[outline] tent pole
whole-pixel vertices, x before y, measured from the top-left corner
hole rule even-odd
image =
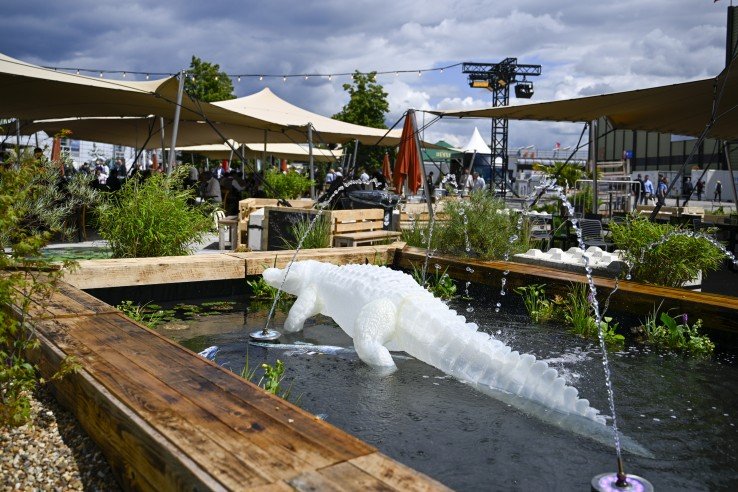
[[[724,141],[723,144],[724,153],[728,169],[730,174],[730,178],[733,194],[733,201],[736,206],[736,211],[738,211],[738,193],[736,193],[736,184],[735,180],[731,161],[730,156],[728,141]]]
[[[16,151],[17,165],[20,166],[21,159],[20,148],[21,143],[20,126],[20,122],[18,118],[16,118]]]
[[[179,81],[176,106],[173,123],[172,138],[168,157],[167,174],[171,174],[174,167],[176,154],[176,145],[178,130],[184,87],[185,73],[183,69],[179,75]]]
[[[244,159],[246,153],[245,152],[245,144],[241,144],[241,158],[242,156],[241,165],[241,178],[245,180],[245,171],[246,163]]]
[[[165,153],[166,149],[165,140],[165,125],[164,118],[160,116],[160,138],[161,142],[162,158],[162,162],[167,162],[163,159],[165,159]]]
[[[351,164],[351,169],[353,170],[355,169],[359,143],[358,139],[355,139],[355,145],[353,158]]]
[[[590,130],[589,159],[593,175],[592,185],[593,197],[593,213],[598,214],[598,190],[597,167],[597,140],[598,120],[595,119],[591,121]]]
[[[262,176],[265,176],[266,170],[267,145],[268,137],[268,133],[266,129],[264,131],[264,143],[262,155],[262,163],[261,170]]]
[[[315,183],[314,163],[313,148],[313,127],[311,123],[309,123],[308,126],[309,166],[311,185],[310,191],[312,200],[316,200]]]

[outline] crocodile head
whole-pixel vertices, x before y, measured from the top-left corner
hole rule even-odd
[[[311,261],[297,261],[291,264],[288,273],[286,268],[282,269],[274,268],[267,268],[262,275],[267,284],[275,288],[279,288],[288,293],[294,295],[298,295],[304,280],[309,277],[310,265]]]

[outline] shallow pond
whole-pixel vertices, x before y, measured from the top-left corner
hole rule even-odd
[[[280,359],[286,364],[285,383],[300,406],[378,448],[382,452],[458,490],[588,490],[592,476],[615,469],[614,450],[541,421],[494,398],[485,395],[427,365],[401,353],[394,354],[399,371],[382,377],[358,360],[349,338],[328,318],[319,316],[307,322],[304,332],[283,336],[279,345],[248,344],[248,332],[264,327],[265,310],[242,312],[203,317],[161,326],[156,329],[196,352],[214,344],[220,347],[216,362],[239,373],[248,352],[250,367]],[[735,427],[738,401],[738,361],[733,353],[718,353],[707,361],[631,346],[611,357],[620,430],[655,453],[652,459],[625,454],[626,471],[649,478],[657,490],[738,490],[738,431]],[[525,315],[478,307],[469,314],[461,301],[452,307],[517,350],[532,353],[554,367],[604,414],[609,413],[600,356],[594,344],[570,334],[562,327],[530,325]],[[279,330],[285,315],[280,312],[272,325]]]

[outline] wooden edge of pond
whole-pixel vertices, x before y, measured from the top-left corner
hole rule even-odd
[[[294,257],[294,250],[239,253],[219,253],[166,257],[113,259],[80,260],[73,270],[64,273],[64,281],[80,289],[91,289],[117,287],[238,279],[261,274],[265,268],[273,266],[283,267]],[[391,244],[348,248],[303,249],[297,256],[298,261],[312,259],[329,262],[336,264],[361,263],[387,264],[392,262],[396,250],[404,248],[405,243],[397,242]]]
[[[121,486],[127,490],[447,490],[442,484],[381,454],[373,447],[182,347],[159,334],[140,325],[71,286],[62,283],[49,311],[38,305],[32,320],[42,346],[33,356],[43,375],[48,378],[67,356],[74,356],[83,369],[51,384],[54,395],[74,413],[82,427],[99,444]],[[72,308],[66,313],[61,312],[66,299]],[[78,309],[86,301],[90,302],[89,310]]]
[[[738,298],[730,296],[692,291],[685,289],[657,286],[622,280],[618,284],[618,291],[613,294],[610,301],[610,309],[617,312],[633,314],[643,318],[660,305],[662,310],[673,310],[677,313],[688,313],[691,319],[702,318],[705,329],[734,333],[738,333]],[[542,266],[514,262],[486,261],[464,258],[434,256],[432,260],[433,264],[439,264],[442,269],[448,268],[449,275],[454,279],[474,282],[499,287],[505,270],[509,271],[507,278],[507,287],[510,291],[517,287],[533,284],[545,284],[547,293],[563,295],[567,293],[571,283],[587,283],[586,275]],[[394,261],[395,266],[409,269],[425,261],[425,249],[407,247],[402,250],[396,251]],[[594,276],[594,282],[598,289],[598,298],[610,293],[617,283],[614,279]],[[472,273],[466,268],[471,267]]]

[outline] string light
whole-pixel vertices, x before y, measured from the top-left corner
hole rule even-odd
[[[330,82],[334,77],[346,76],[351,77],[357,72],[362,75],[366,75],[373,72],[377,75],[389,75],[393,73],[397,78],[401,73],[406,74],[417,73],[418,78],[422,76],[424,72],[438,72],[443,73],[446,69],[461,66],[461,63],[455,63],[447,66],[433,68],[402,70],[376,71],[358,71],[341,73],[323,74],[318,73],[314,74],[284,74],[280,75],[276,74],[228,74],[224,73],[223,75],[240,82],[242,77],[253,78],[258,77],[259,81],[263,81],[265,77],[270,78],[274,78],[281,77],[285,83],[289,77],[301,77],[307,81],[311,76],[320,77],[326,77]],[[146,80],[150,80],[151,75],[166,77],[176,75],[176,73],[160,72],[145,72],[114,70],[106,70],[79,68],[58,67],[46,66],[43,68],[73,72],[73,71],[78,75],[82,72],[95,74],[96,73],[103,77],[107,74],[121,74],[125,79],[129,73],[136,75],[146,75]],[[219,81],[220,75],[215,75],[214,79]]]

